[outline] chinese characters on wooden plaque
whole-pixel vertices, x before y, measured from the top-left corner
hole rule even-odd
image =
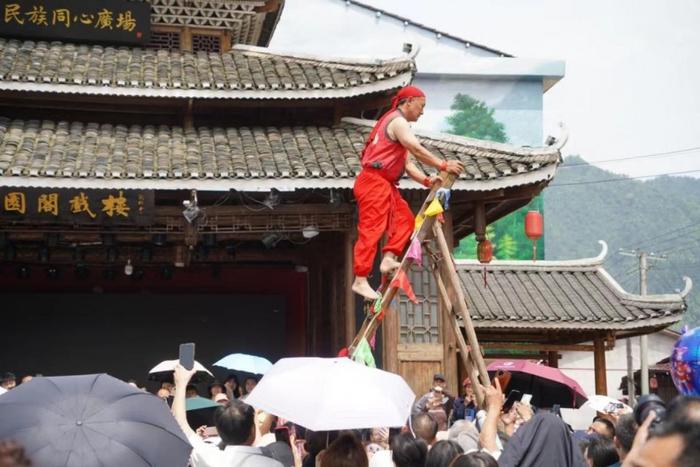
[[[79,224],[134,225],[148,225],[152,223],[154,208],[154,195],[152,191],[132,190],[95,190],[20,188],[2,187],[0,191],[0,219],[9,220],[22,220]]]
[[[9,0],[0,4],[2,16],[0,20],[0,35],[33,38],[122,43],[129,44],[146,44],[150,37],[150,4],[146,2],[134,2],[123,0],[102,0],[95,3],[81,0]]]

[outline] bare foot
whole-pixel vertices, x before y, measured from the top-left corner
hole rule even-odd
[[[351,287],[354,292],[362,296],[368,300],[376,300],[380,298],[380,294],[375,291],[369,284],[366,277],[359,277],[358,275],[355,279]]]
[[[383,258],[380,264],[380,272],[384,275],[388,275],[394,272],[400,268],[401,264],[396,260],[396,256],[391,253],[386,253]]]

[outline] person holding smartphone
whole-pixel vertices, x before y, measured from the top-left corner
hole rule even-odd
[[[478,408],[472,384],[471,379],[468,377],[463,380],[462,386],[464,391],[463,396],[455,399],[449,423],[450,427],[456,420],[463,420],[474,421]]]
[[[214,419],[218,434],[222,441],[220,446],[205,443],[203,439],[192,430],[187,421],[185,405],[185,389],[194,373],[194,369],[189,370],[178,364],[174,371],[175,393],[172,409],[173,415],[189,441],[193,449],[190,456],[190,466],[195,467],[236,466],[241,467],[283,467],[282,463],[264,455],[260,449],[252,446],[256,433],[254,421],[254,408],[238,400],[233,400],[225,406],[217,408]]]

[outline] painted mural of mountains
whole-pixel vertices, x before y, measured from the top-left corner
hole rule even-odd
[[[545,257],[550,260],[580,258],[594,256],[599,252],[598,239],[606,240],[610,249],[605,266],[625,289],[636,294],[640,290],[637,258],[619,255],[618,249],[639,249],[667,256],[667,261],[650,261],[649,280],[649,293],[668,293],[683,288],[682,275],[693,278],[694,287],[688,298],[688,309],[684,322],[692,327],[700,325],[700,178],[663,176],[648,180],[629,179],[596,183],[601,180],[620,179],[620,175],[589,165],[581,157],[571,156],[565,159],[552,184],[544,192],[545,242]]]

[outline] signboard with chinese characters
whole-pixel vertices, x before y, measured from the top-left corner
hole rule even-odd
[[[21,188],[2,187],[0,191],[0,219],[45,222],[82,224],[121,225],[149,225],[153,222],[154,204],[154,195],[152,191],[129,190],[93,190]]]
[[[0,4],[3,16],[0,20],[0,35],[5,36],[27,38],[50,39],[131,44],[146,44],[150,38],[150,4],[146,2],[135,2],[123,0],[102,0],[89,2],[81,0],[8,0]]]

